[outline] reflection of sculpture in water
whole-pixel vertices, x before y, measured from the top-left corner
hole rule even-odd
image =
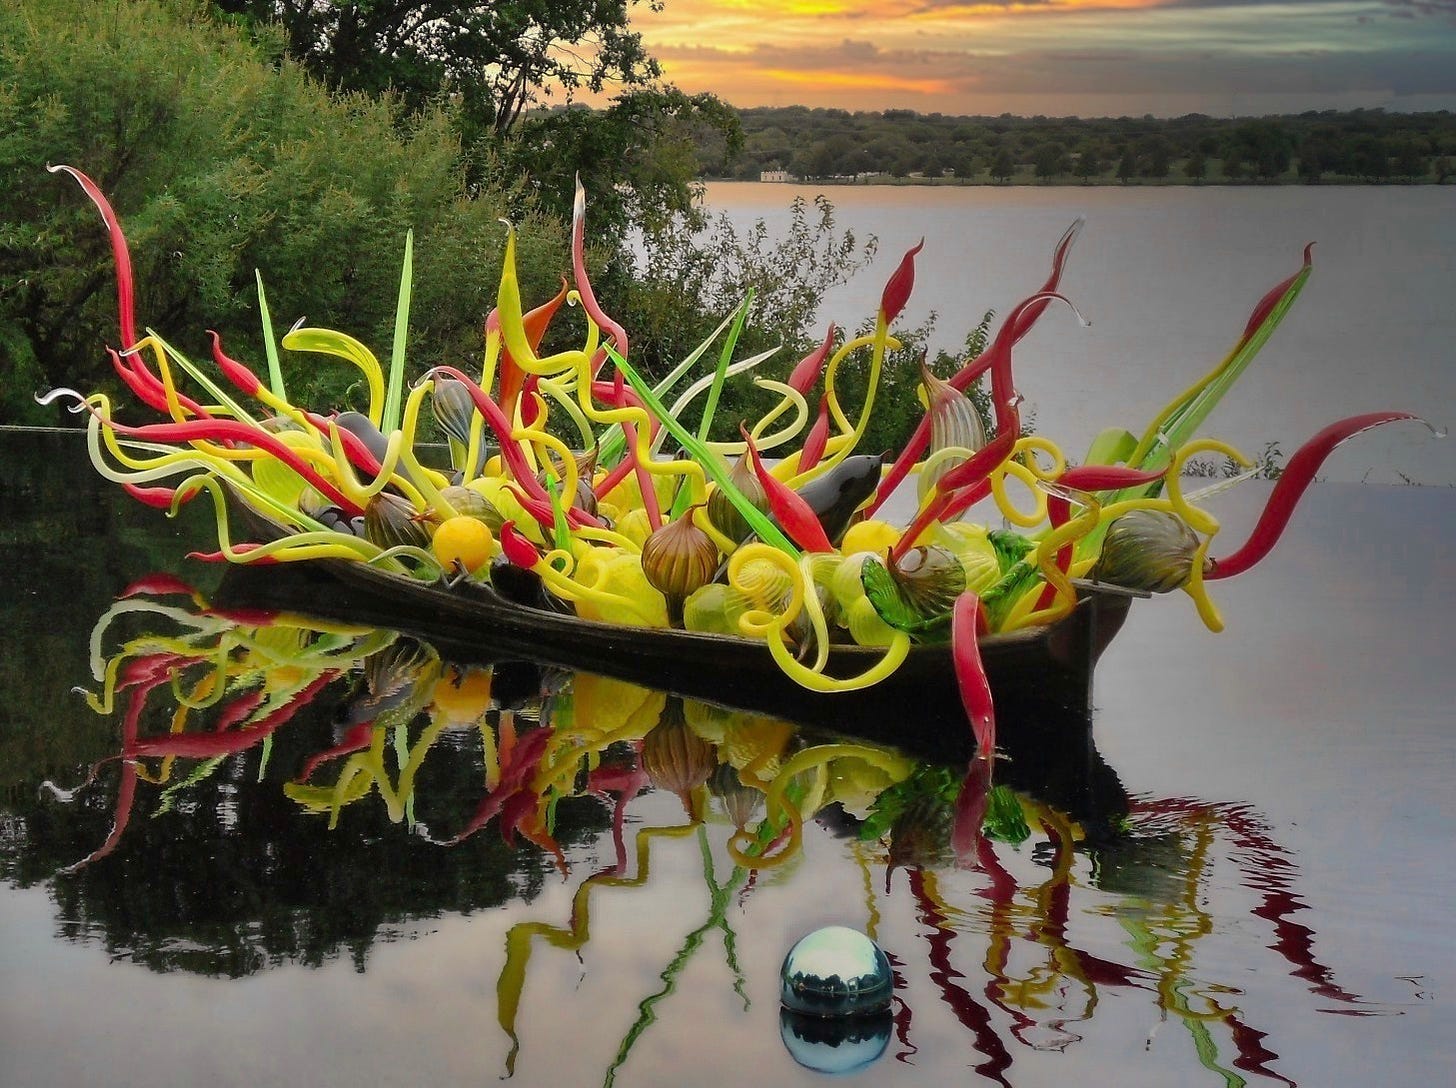
[[[1274,925],[1277,941],[1269,946],[1284,959],[1289,974],[1304,981],[1314,995],[1352,1005],[1359,1000],[1334,984],[1330,970],[1313,957],[1312,932],[1289,917],[1305,907],[1291,887],[1292,869],[1287,854],[1272,841],[1256,817],[1240,807],[1174,800],[1134,803],[1125,835],[1101,844],[1079,844],[1079,828],[1049,806],[1031,801],[1027,817],[1041,839],[1034,853],[1050,873],[1039,885],[1020,881],[1007,867],[1008,857],[983,836],[977,844],[973,862],[985,879],[974,894],[985,901],[978,926],[943,890],[942,871],[911,870],[907,880],[924,932],[930,975],[945,1002],[972,1035],[981,1074],[1002,1084],[1015,1056],[1006,1039],[993,1029],[993,1007],[1010,1020],[1009,1038],[1030,1048],[1063,1050],[1081,1040],[1077,1025],[1091,1020],[1101,997],[1112,990],[1138,990],[1152,994],[1161,1022],[1174,1021],[1187,1029],[1199,1061],[1229,1084],[1244,1084],[1243,1072],[1290,1083],[1267,1066],[1278,1055],[1264,1046],[1265,1034],[1243,1020],[1234,986],[1199,980],[1196,970],[1197,945],[1221,923],[1206,907],[1216,870],[1232,866],[1240,885],[1260,896],[1252,914]],[[1110,892],[1118,897],[1101,911],[1123,929],[1130,958],[1109,959],[1077,945],[1069,932],[1074,896]],[[954,952],[981,927],[986,932],[981,964],[986,979],[978,994],[962,983]]]
[[[961,770],[853,740],[814,737],[793,726],[585,674],[573,676],[523,665],[444,662],[431,647],[390,633],[280,614],[218,612],[176,582],[151,582],[103,615],[94,633],[95,710],[111,714],[122,701],[116,816],[104,842],[66,870],[76,876],[124,849],[132,809],[150,796],[156,813],[181,818],[214,776],[227,775],[237,797],[280,799],[297,814],[270,832],[319,835],[347,850],[358,827],[369,827],[395,860],[366,869],[366,882],[382,883],[420,850],[493,882],[495,902],[532,893],[505,879],[518,866],[539,874],[542,859],[573,880],[583,844],[609,836],[612,861],[581,878],[564,921],[518,921],[509,931],[497,992],[498,1021],[511,1043],[505,1072],[516,1071],[526,978],[537,944],[580,957],[590,941],[592,902],[650,886],[654,843],[696,840],[708,903],[707,916],[687,933],[621,1041],[608,1083],[656,1019],[694,955],[716,932],[732,987],[747,1008],[749,986],[738,961],[736,928],[752,923],[754,892],[762,881],[792,882],[806,833],[837,840],[864,877],[863,929],[878,940],[882,907],[906,895],[923,944],[890,948],[898,982],[889,1027],[865,1026],[849,1048],[825,1058],[821,1027],[784,1024],[784,1037],[797,1061],[847,1061],[878,1045],[903,1061],[915,1052],[917,1033],[905,983],[918,969],[967,1033],[982,1075],[1004,1085],[1018,1047],[1062,1050],[1077,1045],[1105,993],[1146,993],[1159,1019],[1182,1024],[1201,1063],[1233,1085],[1250,1075],[1279,1080],[1265,1034],[1244,1019],[1234,987],[1199,976],[1199,942],[1223,923],[1209,904],[1209,888],[1235,883],[1255,897],[1251,914],[1273,928],[1271,948],[1314,995],[1352,1007],[1357,1001],[1314,956],[1312,931],[1291,919],[1304,905],[1294,891],[1292,862],[1254,815],[1241,807],[1180,800],[1130,802],[1082,737],[1038,759],[1020,757],[997,770],[980,758]],[[629,830],[633,805],[654,788],[682,799],[679,819]],[[394,919],[440,911],[441,903],[420,902],[392,909]],[[121,629],[141,619],[153,629],[127,639]]]

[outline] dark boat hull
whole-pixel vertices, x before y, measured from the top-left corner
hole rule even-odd
[[[864,723],[882,723],[871,739],[915,749],[917,729],[944,733],[947,721],[964,720],[948,646],[914,646],[903,664],[885,681],[857,691],[825,694],[806,689],[784,674],[761,642],[711,634],[606,624],[516,604],[487,587],[472,584],[453,588],[410,580],[352,562],[321,562],[231,570],[223,595],[233,603],[302,611],[395,629],[431,642],[444,654],[463,661],[523,660],[603,675],[742,710],[833,728],[852,718],[865,736]],[[1088,723],[1093,666],[1127,615],[1129,598],[1092,592],[1063,622],[982,640],[981,655],[1000,716],[1034,729],[1042,721],[1064,734],[1068,721]],[[832,650],[826,672],[839,678],[859,674],[878,661],[883,651],[845,645]]]
[[[736,709],[844,732],[913,752],[944,748],[948,729],[970,739],[948,645],[916,645],[892,675],[872,686],[849,692],[821,693],[803,687],[782,671],[763,642],[730,636],[601,623],[565,613],[522,605],[483,584],[468,582],[453,587],[411,579],[354,561],[325,560],[233,569],[222,593],[237,603],[299,611],[393,629],[432,643],[443,655],[462,662],[521,661],[593,673]],[[1070,733],[1090,730],[1093,671],[1098,658],[1125,621],[1132,597],[1083,585],[1079,605],[1059,623],[983,638],[979,649],[1001,723],[998,739],[1007,750],[1032,751],[1043,743],[1066,744]],[[883,650],[850,645],[832,647],[825,672],[839,678],[861,674],[881,659]],[[260,537],[274,538],[289,531],[237,500],[234,507]]]

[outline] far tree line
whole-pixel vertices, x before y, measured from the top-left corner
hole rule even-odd
[[[730,163],[707,147],[700,163],[706,175],[757,181],[763,172],[781,170],[803,179],[884,177],[944,179],[967,182],[1192,182],[1446,182],[1456,177],[1456,115],[1448,111],[1406,114],[1380,110],[1324,111],[1255,118],[1216,118],[1197,113],[1169,119],[1151,117],[1087,118],[953,116],[904,110],[865,112],[799,107],[741,109],[742,152]]]

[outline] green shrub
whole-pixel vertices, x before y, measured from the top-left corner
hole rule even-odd
[[[202,5],[168,0],[17,0],[0,9],[0,350],[0,422],[57,422],[55,409],[39,409],[30,401],[35,388],[63,384],[85,389],[112,384],[103,345],[118,340],[110,250],[99,217],[72,181],[44,170],[46,163],[68,163],[88,173],[110,196],[130,239],[136,274],[138,319],[191,355],[207,352],[206,328],[219,330],[231,355],[262,366],[253,269],[261,270],[279,332],[299,318],[354,334],[387,359],[406,230],[415,230],[414,297],[410,329],[411,370],[479,358],[483,318],[494,303],[504,237],[498,218],[513,211],[520,227],[519,265],[527,298],[549,296],[567,265],[565,226],[536,212],[533,199],[485,163],[466,164],[449,117],[438,110],[406,118],[392,101],[329,96],[266,38],[253,43],[237,30],[211,21]],[[358,399],[345,387],[353,375],[305,355],[284,358],[291,395],[324,408]],[[467,164],[486,181],[467,192]]]

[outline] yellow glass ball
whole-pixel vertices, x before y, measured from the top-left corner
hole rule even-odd
[[[484,522],[470,516],[458,516],[444,520],[435,531],[432,540],[432,548],[437,559],[448,571],[461,568],[470,573],[475,573],[489,562],[497,549],[493,535]]]
[[[470,722],[480,717],[490,708],[492,672],[487,668],[452,665],[440,677],[433,690],[432,704],[453,723]]]
[[[872,552],[882,557],[898,542],[901,532],[898,528],[880,520],[865,520],[851,526],[845,534],[841,548],[842,554],[849,555],[863,551]]]

